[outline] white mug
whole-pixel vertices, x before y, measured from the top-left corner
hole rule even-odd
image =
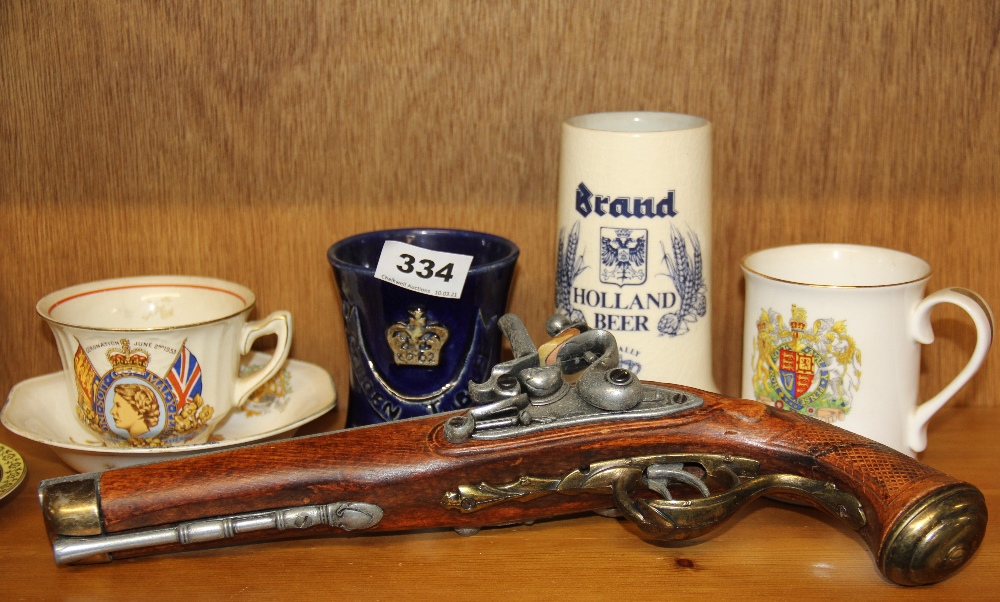
[[[146,276],[99,281],[73,286],[48,294],[35,307],[54,333],[65,374],[68,397],[79,420],[110,445],[148,447],[205,443],[218,423],[279,371],[288,356],[292,330],[291,315],[280,310],[259,321],[246,322],[255,301],[254,293],[243,286],[217,279],[185,276]],[[239,364],[241,356],[250,352],[254,340],[266,335],[276,335],[277,341],[273,355],[261,370],[240,377]]]
[[[932,269],[923,259],[898,251],[876,247],[840,244],[804,244],[766,249],[745,257],[742,262],[746,285],[742,390],[743,397],[816,417],[884,444],[912,457],[926,448],[928,420],[974,375],[986,356],[992,341],[993,325],[991,309],[979,295],[966,289],[948,288],[923,296]],[[954,303],[970,314],[977,331],[977,343],[968,364],[939,394],[918,405],[920,346],[934,341],[930,318],[932,308],[939,303]]]
[[[717,392],[712,370],[711,335],[711,123],[703,118],[680,114],[647,112],[622,112],[579,115],[563,123],[558,202],[559,237],[554,307],[573,321],[585,321],[590,327],[612,331],[618,343],[622,365],[644,380],[677,383]]]

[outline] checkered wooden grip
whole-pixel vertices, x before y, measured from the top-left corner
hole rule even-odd
[[[772,440],[773,444],[789,450],[798,450],[835,470],[864,487],[874,501],[889,503],[917,481],[930,477],[944,477],[943,473],[879,443],[825,423],[812,420],[795,420],[795,427],[784,432]]]
[[[735,455],[745,455],[761,462],[761,473],[790,473],[830,483],[856,497],[862,504],[866,520],[859,533],[869,546],[883,575],[897,583],[909,586],[934,583],[951,575],[975,553],[985,533],[987,518],[986,500],[979,490],[882,444],[821,421],[747,400],[728,399],[709,393],[701,392],[705,400],[700,419],[680,427],[685,433],[679,437],[703,446],[715,446]]]

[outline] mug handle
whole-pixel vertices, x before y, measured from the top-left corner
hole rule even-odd
[[[907,433],[907,443],[914,452],[922,452],[927,446],[927,422],[960,388],[966,384],[980,367],[989,351],[992,341],[994,324],[992,311],[984,299],[978,294],[968,289],[954,287],[940,290],[924,298],[917,306],[911,317],[911,328],[915,338],[919,343],[928,344],[935,341],[930,319],[931,308],[941,303],[952,303],[966,311],[973,320],[977,333],[977,342],[970,360],[954,379],[936,395],[916,408],[909,418]]]
[[[290,350],[292,327],[292,321],[290,312],[281,310],[272,313],[262,320],[255,321],[244,324],[241,331],[239,341],[241,354],[245,355],[250,352],[254,341],[261,337],[273,334],[277,336],[277,341],[273,355],[263,368],[245,376],[238,377],[235,386],[234,396],[237,408],[244,404],[252,392],[276,374],[286,361]]]

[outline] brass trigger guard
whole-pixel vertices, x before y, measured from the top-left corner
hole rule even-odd
[[[745,504],[762,495],[785,494],[805,499],[845,521],[852,529],[857,530],[866,525],[866,517],[858,499],[849,493],[837,489],[834,484],[789,474],[772,474],[753,477],[742,481],[735,475],[730,475],[737,482],[728,490],[701,498],[686,500],[633,498],[632,493],[640,485],[655,491],[662,491],[664,486],[649,482],[647,471],[638,468],[625,471],[611,483],[614,502],[619,512],[633,522],[643,531],[658,539],[684,540],[700,536],[712,530],[731,516]]]

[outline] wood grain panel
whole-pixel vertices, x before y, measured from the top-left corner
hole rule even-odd
[[[297,320],[293,357],[329,368],[346,399],[347,359],[337,297],[324,252],[336,239],[367,229],[422,225],[474,228],[511,237],[523,249],[509,308],[523,317],[537,339],[552,305],[560,122],[575,113],[631,109],[685,112],[707,117],[714,123],[714,371],[723,393],[738,395],[743,295],[738,258],[758,248],[793,242],[839,241],[889,246],[921,255],[936,268],[930,287],[965,285],[1000,305],[997,265],[1000,179],[1000,5],[991,1],[643,2],[423,3],[258,2],[235,5],[195,2],[15,2],[0,3],[0,269],[6,285],[0,294],[0,335],[7,358],[0,365],[0,389],[59,368],[53,341],[32,306],[50,290],[78,282],[123,275],[174,272],[208,275],[240,281],[259,293],[259,313],[289,308]],[[973,328],[958,312],[942,309],[934,315],[939,341],[925,351],[922,389],[929,395],[958,371],[973,347]],[[1000,407],[1000,369],[993,357],[958,400],[959,404]]]

